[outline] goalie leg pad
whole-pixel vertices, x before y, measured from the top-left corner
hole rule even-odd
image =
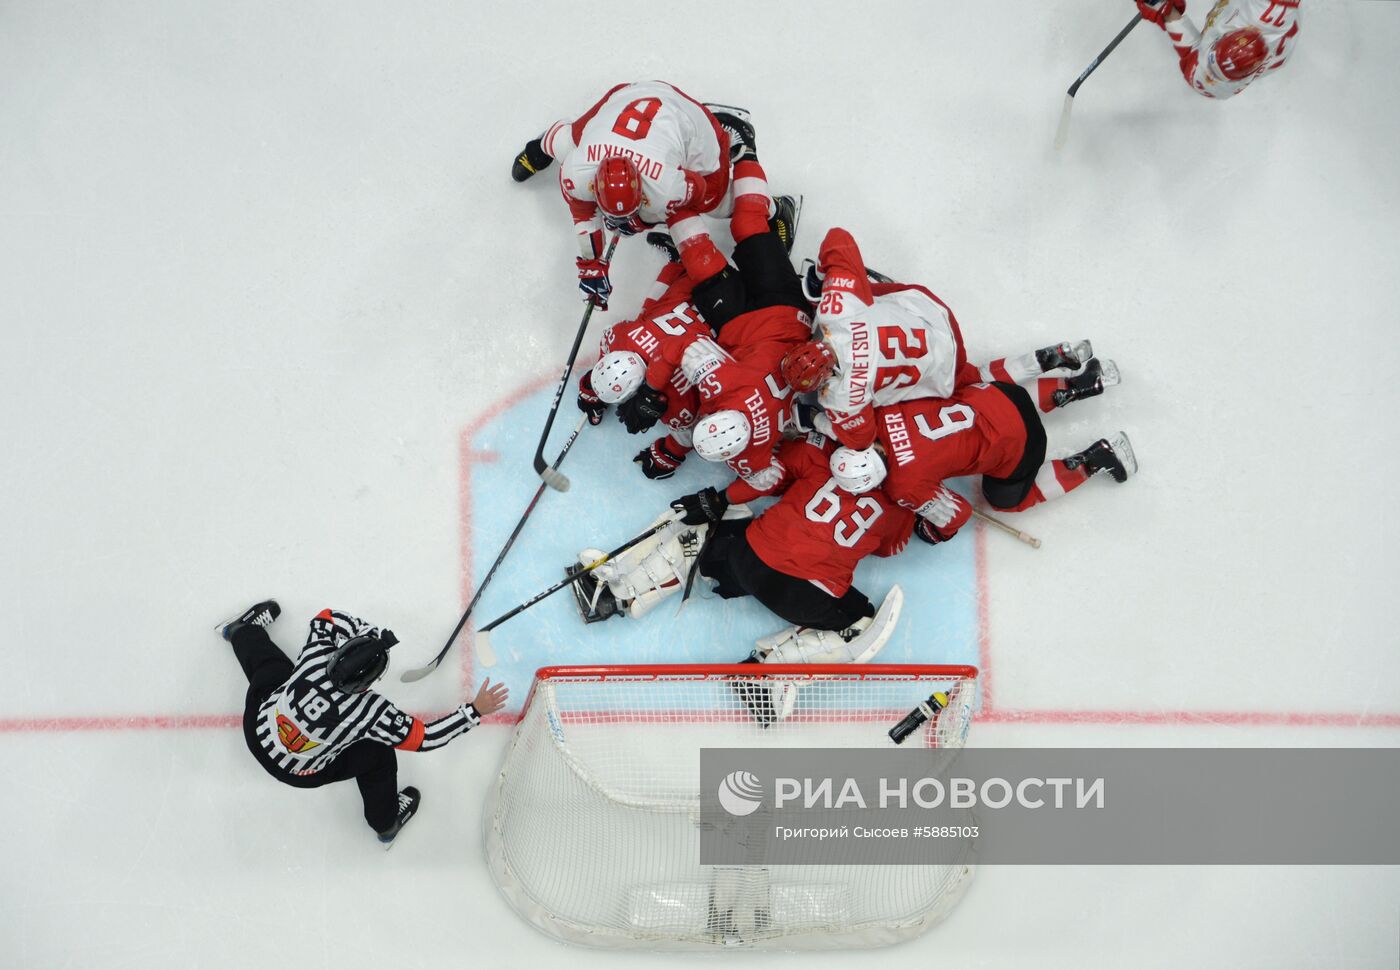
[[[901,586],[895,585],[891,589],[874,616],[861,619],[845,630],[835,631],[799,628],[791,639],[775,646],[767,658],[767,662],[780,663],[868,663],[882,649],[892,635],[902,609],[903,597]]]

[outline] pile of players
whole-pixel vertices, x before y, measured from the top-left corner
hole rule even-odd
[[[980,475],[983,498],[992,508],[1015,512],[1067,493],[1102,471],[1122,483],[1137,469],[1126,434],[1103,438],[1067,458],[1047,460],[1042,415],[1120,383],[1115,363],[1094,357],[1089,341],[1066,342],[978,367],[968,362],[959,325],[949,307],[922,285],[893,281],[866,268],[855,239],[841,227],[827,232],[816,259],[795,270],[790,258],[802,200],[770,193],[749,115],[739,108],[701,104],[665,82],[617,85],[579,119],[554,123],[516,157],[512,176],[523,182],[553,163],[579,239],[578,280],[588,299],[605,308],[612,295],[604,239],[641,234],[667,258],[637,316],[611,326],[602,338],[600,360],[579,382],[578,405],[596,425],[612,406],[630,434],[665,429],[633,458],[648,479],[668,479],[694,450],[701,460],[727,465],[729,483],[677,498],[665,529],[576,581],[574,592],[586,621],[638,617],[705,576],[721,597],[754,596],[790,626],[758,643],[751,662],[867,662],[884,646],[898,618],[903,593],[895,585],[878,609],[851,581],[861,558],[899,554],[913,535],[933,545],[951,540],[974,513],[969,500],[949,486],[949,479]],[[704,218],[727,219],[734,246],[728,260],[707,233]],[[745,504],[765,495],[778,500],[756,516]],[[584,549],[578,562],[596,561],[603,553]]]

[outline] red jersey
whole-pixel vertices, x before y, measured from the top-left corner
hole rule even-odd
[[[708,337],[691,338],[679,357],[681,371],[698,388],[700,415],[733,409],[747,415],[751,431],[750,443],[744,451],[726,463],[741,478],[763,493],[777,486],[782,472],[773,463],[773,449],[789,419],[786,402],[791,393],[781,374],[781,360],[789,350],[810,338],[810,324],[805,314],[793,307],[775,306],[750,311],[733,318],[724,327],[718,340]]]
[[[914,514],[896,505],[879,489],[857,496],[840,489],[829,470],[829,457],[836,445],[818,433],[785,442],[776,450],[782,476],[775,490],[783,496],[749,525],[745,536],[760,560],[781,573],[810,581],[832,596],[840,597],[849,590],[857,563],[867,555],[891,556],[903,550],[912,536]],[[748,502],[761,493],[742,481],[735,481],[725,491],[731,502]]]
[[[971,514],[971,508],[961,496],[944,487],[945,479],[979,474],[1001,478],[1009,476],[1020,462],[1027,442],[1027,430],[1021,413],[1006,394],[990,384],[981,383],[964,386],[950,398],[924,398],[876,409],[877,440],[884,452],[888,473],[881,489],[894,501],[945,526],[955,522],[954,529],[961,526]]]
[[[614,324],[605,331],[600,341],[600,356],[615,351],[630,351],[638,354],[647,364],[646,381],[652,387],[665,390],[669,406],[661,419],[673,431],[688,431],[699,414],[699,396],[693,384],[671,360],[680,358],[683,348],[698,337],[712,337],[712,331],[689,301],[694,284],[679,265],[668,262],[661,272],[653,289],[662,291],[644,303],[637,317]],[[589,372],[580,377],[580,390],[584,390]]]

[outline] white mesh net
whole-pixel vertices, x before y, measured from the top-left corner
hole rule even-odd
[[[806,948],[887,944],[915,936],[947,915],[973,874],[962,847],[950,845],[947,864],[715,867],[699,863],[700,750],[721,747],[890,747],[887,730],[937,690],[948,693],[949,705],[904,742],[904,746],[962,747],[970,721],[975,691],[975,668],[889,665],[780,667],[743,665],[704,667],[547,668],[539,673],[491,794],[484,821],[486,855],[497,884],[515,909],[536,927],[563,940],[594,945],[664,948],[742,945]]]

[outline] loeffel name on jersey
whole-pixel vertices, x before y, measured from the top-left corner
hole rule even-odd
[[[914,460],[914,456],[911,439],[902,413],[895,411],[885,412],[884,421],[889,447],[894,452],[897,465],[902,466]]]
[[[655,179],[659,179],[664,171],[664,167],[661,162],[653,160],[631,149],[620,146],[605,144],[589,144],[587,148],[586,158],[590,162],[600,162],[605,158],[612,156],[623,156],[631,159],[637,167],[640,174],[644,177]]]

